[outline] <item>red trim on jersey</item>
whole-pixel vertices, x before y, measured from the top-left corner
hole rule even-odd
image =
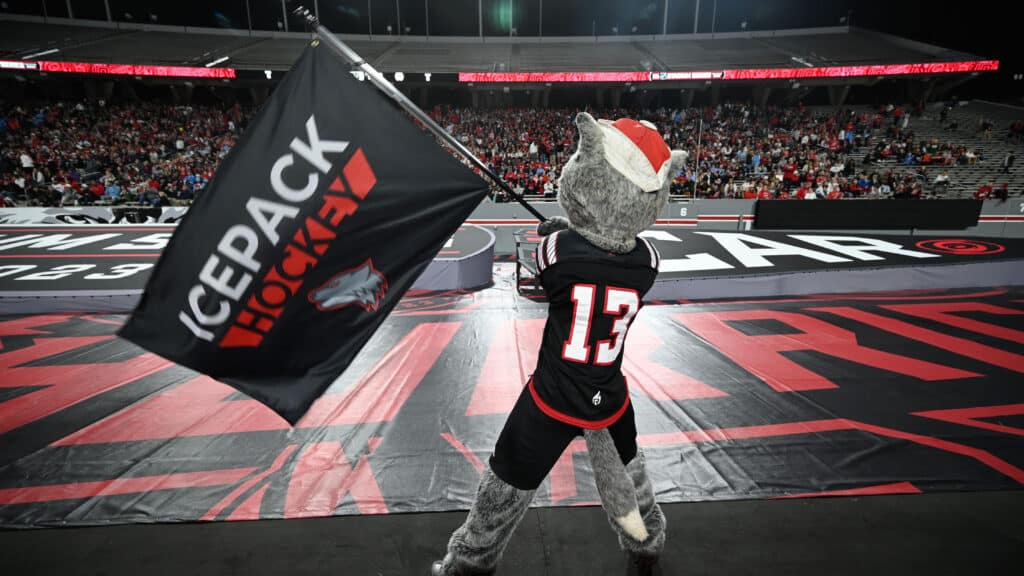
[[[594,430],[606,428],[618,421],[624,414],[630,403],[630,398],[628,392],[628,382],[626,386],[627,390],[627,395],[622,407],[609,417],[598,421],[591,421],[580,419],[561,413],[544,402],[540,397],[535,388],[532,376],[528,384],[531,395],[536,405],[544,414],[553,419],[567,424],[581,428]]]

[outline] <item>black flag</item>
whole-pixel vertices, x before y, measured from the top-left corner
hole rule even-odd
[[[181,222],[149,279],[143,298],[119,335],[151,351],[225,382],[264,403],[294,424],[348,365],[421,272],[488,191],[484,181],[450,155],[379,92],[354,78],[344,63],[325,46],[309,46],[218,169],[215,177]]]

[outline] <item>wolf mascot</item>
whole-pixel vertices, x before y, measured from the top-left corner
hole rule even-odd
[[[560,179],[559,203],[569,217],[549,220],[538,229],[544,238],[535,253],[540,277],[550,305],[537,367],[504,425],[466,521],[451,536],[445,557],[432,565],[433,576],[492,575],[516,526],[527,511],[535,491],[571,441],[583,434],[595,475],[599,495],[622,547],[629,555],[631,572],[653,574],[665,541],[665,521],[645,469],[644,455],[637,448],[635,419],[621,365],[626,332],[657,274],[659,255],[651,243],[637,235],[652,225],[667,201],[672,176],[680,170],[687,154],[669,149],[652,124],[626,119],[610,122],[580,112],[575,119],[580,134],[578,150],[564,166]]]

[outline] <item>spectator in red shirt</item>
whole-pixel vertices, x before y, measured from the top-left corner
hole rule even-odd
[[[975,199],[990,199],[993,193],[993,189],[992,182],[987,182],[978,188],[978,189],[974,195]]]
[[[784,180],[787,182],[796,183],[799,179],[796,172],[797,168],[794,162],[791,159],[784,167]]]

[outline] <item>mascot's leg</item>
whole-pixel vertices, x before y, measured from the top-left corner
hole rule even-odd
[[[483,473],[475,501],[464,524],[453,533],[444,559],[433,564],[432,576],[470,576],[494,574],[498,562],[514,530],[525,514],[536,490],[570,442],[578,435],[579,429],[549,418],[537,408],[528,390],[524,389],[503,428],[488,466]]]
[[[620,420],[607,430],[586,432],[587,443],[601,500],[609,516],[610,523],[619,536],[620,547],[630,555],[633,563],[641,574],[651,574],[664,547],[666,520],[655,499],[653,489],[647,474],[644,455],[637,449],[634,417],[631,406]]]
[[[494,574],[498,562],[513,532],[526,512],[535,492],[520,490],[503,481],[488,467],[483,473],[474,504],[464,524],[452,534],[444,560],[434,563],[433,576],[470,576]]]

